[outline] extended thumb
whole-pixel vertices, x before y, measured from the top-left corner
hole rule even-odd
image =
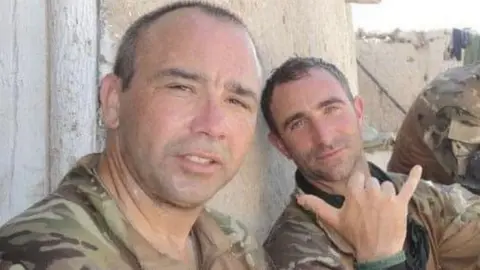
[[[313,195],[298,195],[297,198],[297,203],[303,208],[308,211],[313,212],[316,216],[316,218],[326,223],[335,228],[336,228],[339,223],[339,210],[330,205],[323,200]]]

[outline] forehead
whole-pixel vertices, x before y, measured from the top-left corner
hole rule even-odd
[[[181,10],[168,13],[148,27],[142,34],[136,46],[135,68],[141,68],[153,70],[167,66],[172,67],[186,68],[192,71],[214,76],[214,74],[229,77],[240,80],[251,87],[260,90],[261,69],[253,42],[247,31],[240,25],[217,18],[212,17],[197,9],[186,8]]]
[[[272,99],[270,107],[274,116],[282,116],[316,107],[319,103],[333,98],[348,101],[348,98],[340,82],[331,74],[327,71],[318,69],[311,69],[305,76],[297,80],[289,82],[276,86],[273,92]]]

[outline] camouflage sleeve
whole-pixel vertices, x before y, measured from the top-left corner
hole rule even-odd
[[[249,234],[248,230],[245,225],[232,217],[221,213],[208,207],[207,211],[217,222],[217,223],[226,235],[231,239],[234,244],[233,249],[239,257],[241,255],[252,270],[267,270],[274,269],[270,258],[261,245],[259,245],[255,238]]]
[[[275,269],[284,270],[330,270],[343,269],[341,262],[340,254],[330,246],[331,244],[324,232],[320,230],[313,222],[308,222],[297,220],[289,219],[289,221],[281,224],[281,225],[272,229],[269,237],[265,241],[264,246],[266,250],[273,262]]]
[[[440,265],[443,269],[480,269],[480,197],[468,191],[458,184],[445,186],[436,184],[423,184],[417,188],[415,200],[418,208],[421,212],[421,217],[430,229],[432,235],[433,249],[438,252],[438,258]]]
[[[32,232],[19,232],[19,233],[0,238],[0,270],[67,270],[90,269],[88,270],[102,269],[100,266],[93,263],[86,258],[79,248],[75,248],[75,243],[68,242],[70,239],[62,239],[61,235],[43,235]]]
[[[14,218],[0,228],[0,269],[17,270],[50,270],[109,269],[114,265],[122,265],[124,256],[122,257],[114,246],[105,236],[105,232],[96,227],[92,219],[84,210],[76,204],[58,197],[46,199],[34,205],[18,216]]]

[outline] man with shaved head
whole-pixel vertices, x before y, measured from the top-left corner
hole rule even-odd
[[[107,129],[106,147],[102,153],[96,153],[83,157],[67,174],[54,192],[5,224],[0,230],[0,269],[49,269],[53,270],[82,269],[169,269],[269,269],[261,249],[247,233],[242,225],[228,216],[206,208],[205,203],[234,177],[246,154],[254,136],[262,82],[261,67],[252,38],[240,19],[225,9],[199,2],[180,2],[156,10],[141,17],[128,28],[120,44],[113,72],[102,79],[100,89],[102,120]]]

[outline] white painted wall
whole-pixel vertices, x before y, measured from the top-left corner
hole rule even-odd
[[[48,131],[48,77],[47,66],[46,5],[44,1],[30,1],[2,0],[0,4],[0,32],[2,36],[0,43],[0,178],[0,222],[30,205],[32,201],[42,197],[48,190],[49,186],[48,181],[47,137]]]
[[[97,36],[97,10],[95,1],[59,0],[41,1],[1,0],[0,5],[0,32],[2,36],[0,42],[0,224],[26,208],[49,192],[78,157],[93,150],[95,145],[96,78]]]

